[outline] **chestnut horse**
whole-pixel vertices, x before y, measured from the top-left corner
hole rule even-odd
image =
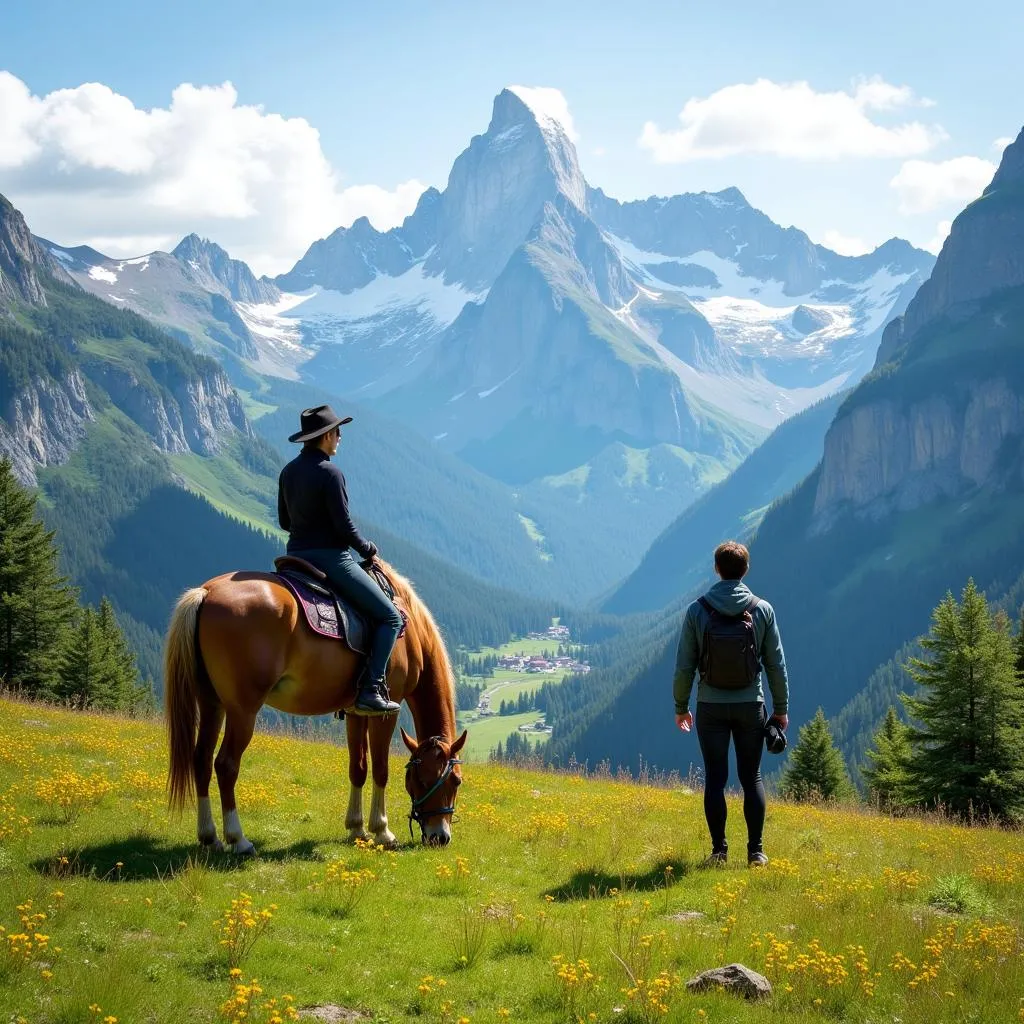
[[[272,573],[242,571],[221,575],[183,593],[172,614],[165,645],[165,702],[170,748],[169,797],[172,808],[183,808],[193,795],[197,798],[198,842],[221,850],[208,791],[215,766],[222,805],[224,843],[237,854],[253,853],[253,845],[244,835],[236,807],[235,790],[241,759],[252,737],[259,709],[264,705],[295,715],[325,715],[352,704],[362,659],[341,642],[312,632],[289,589]],[[395,591],[395,602],[409,617],[406,632],[396,645],[389,664],[388,683],[392,699],[407,701],[419,743],[400,731],[411,756],[406,772],[406,787],[413,802],[410,818],[420,823],[423,842],[441,845],[450,843],[452,814],[461,777],[458,757],[467,733],[455,738],[454,680],[443,639],[430,613],[409,582],[378,560]],[[345,824],[350,839],[365,838],[362,792],[366,780],[368,748],[372,763],[373,787],[368,833],[381,845],[394,846],[397,840],[389,828],[385,800],[390,742],[399,716],[368,717],[346,715],[350,792]],[[223,725],[224,737],[215,760],[214,751]]]

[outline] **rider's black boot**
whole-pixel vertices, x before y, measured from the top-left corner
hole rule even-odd
[[[360,679],[356,700],[352,706],[345,709],[346,713],[367,716],[380,716],[399,713],[400,705],[390,700],[385,678],[371,679],[368,673],[364,671]]]

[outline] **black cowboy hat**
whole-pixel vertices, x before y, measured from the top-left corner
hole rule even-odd
[[[337,416],[328,404],[302,410],[300,417],[301,429],[289,437],[288,442],[303,442],[312,440],[328,432],[336,427],[352,422],[352,416],[342,418]]]

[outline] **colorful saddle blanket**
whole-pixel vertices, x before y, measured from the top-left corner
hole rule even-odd
[[[346,602],[323,582],[301,569],[301,560],[281,558],[275,561],[278,579],[291,591],[303,613],[307,623],[313,631],[323,636],[340,640],[356,653],[366,655],[369,649],[371,625],[352,605]],[[407,616],[403,609],[398,609],[404,622],[399,636],[404,635]]]

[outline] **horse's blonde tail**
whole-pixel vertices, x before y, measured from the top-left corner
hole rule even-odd
[[[171,808],[177,810],[184,808],[194,796],[195,785],[193,764],[198,720],[198,697],[199,673],[196,628],[200,609],[207,593],[202,587],[187,590],[178,601],[172,614],[165,643],[164,662],[165,713],[167,721],[170,759],[168,783],[168,797]]]

